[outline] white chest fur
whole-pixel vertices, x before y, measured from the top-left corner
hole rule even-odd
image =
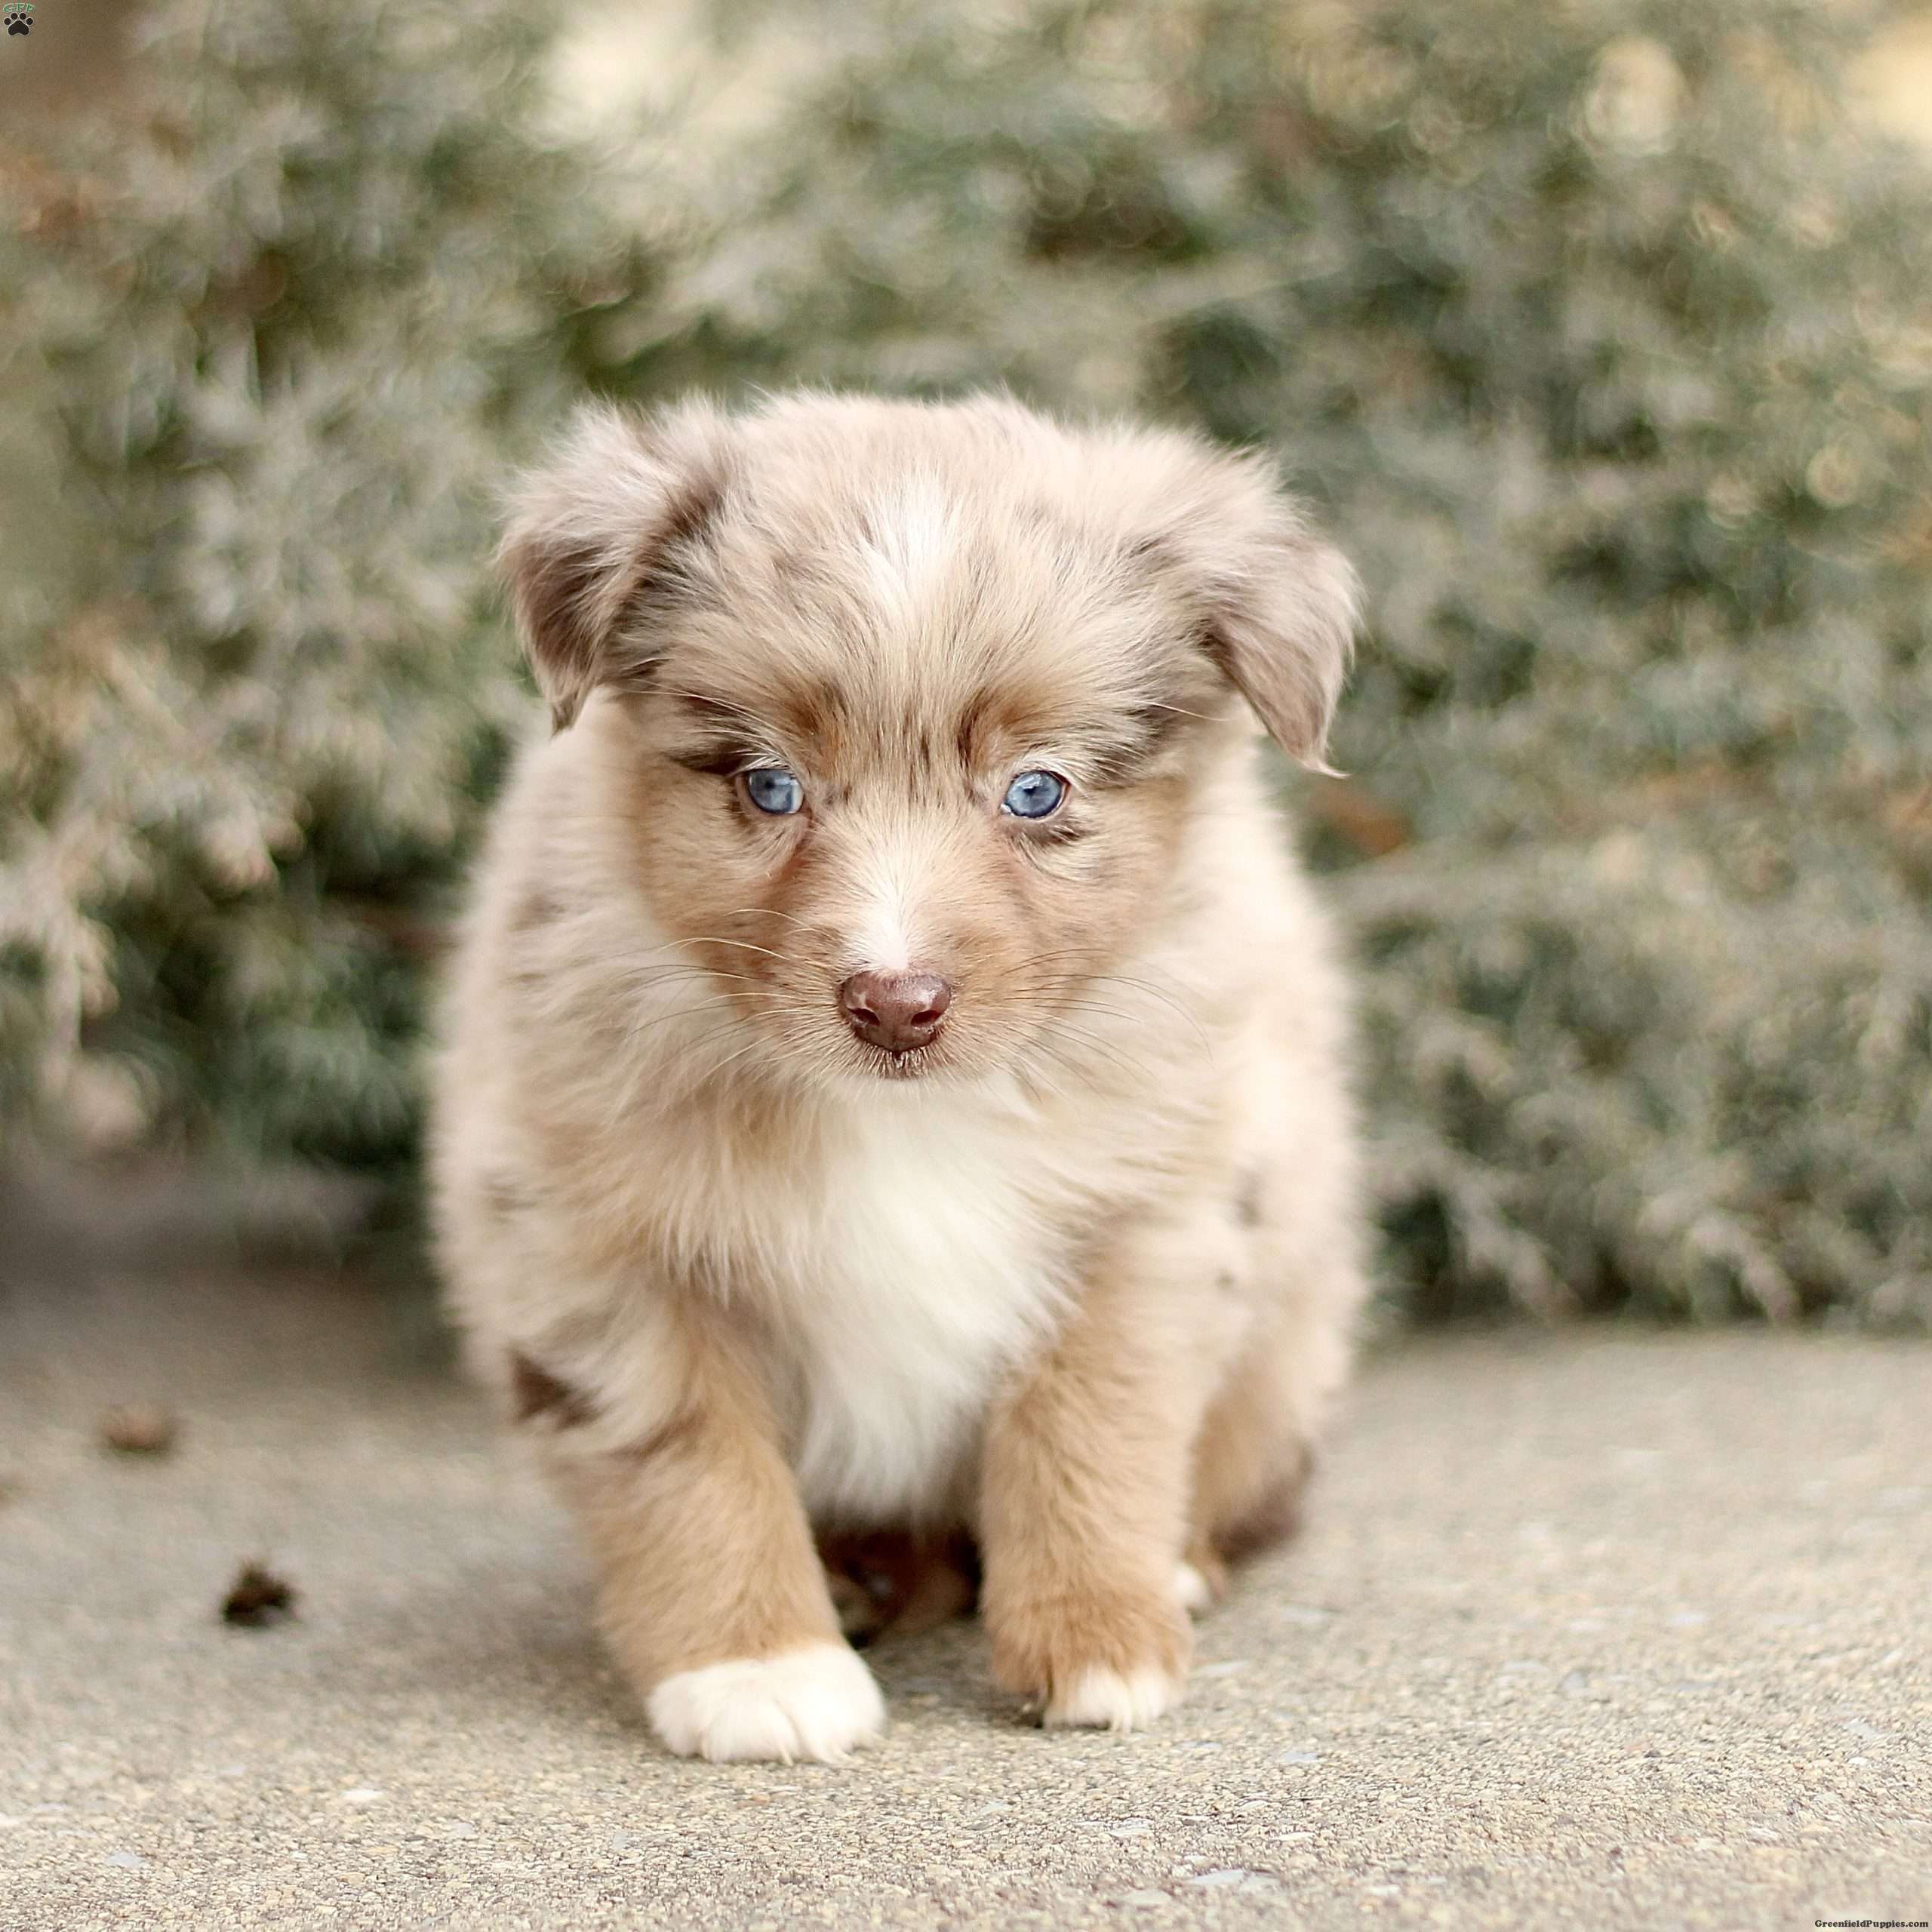
[[[1061,1296],[1023,1121],[1001,1112],[895,1105],[866,1111],[824,1152],[804,1240],[789,1244],[801,1266],[776,1312],[794,1376],[796,1472],[812,1510],[857,1521],[915,1516],[940,1504],[1001,1377],[1048,1331]]]

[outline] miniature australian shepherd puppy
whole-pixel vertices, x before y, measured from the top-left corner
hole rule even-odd
[[[1287,1528],[1327,1401],[1344,1376],[1363,1278],[1343,987],[1328,927],[1292,860],[1260,768],[1255,719],[1295,758],[1317,764],[1352,645],[1355,580],[1260,462],[1169,431],[1062,426],[1005,399],[935,405],[804,395],[733,417],[699,403],[645,417],[592,410],[516,495],[502,558],[554,731],[522,755],[497,814],[447,1002],[432,1137],[441,1251],[473,1359],[541,1450],[595,1556],[603,1629],[667,1746],[714,1759],[836,1760],[881,1734],[883,1700],[848,1635],[880,1607],[952,1610],[977,1590],[997,1676],[1054,1725],[1144,1726],[1181,1694],[1195,1612],[1223,1589],[1227,1561]]]

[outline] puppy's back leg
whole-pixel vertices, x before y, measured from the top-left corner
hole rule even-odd
[[[844,1633],[856,1647],[863,1647],[885,1638],[914,1636],[974,1610],[979,1592],[980,1566],[977,1549],[965,1531],[820,1531],[817,1546]]]
[[[1345,1377],[1352,1350],[1354,1315],[1364,1291],[1352,1251],[1324,1266],[1318,1278],[1275,1301],[1235,1371],[1208,1408],[1195,1447],[1189,1561],[1201,1577],[1211,1601],[1226,1589],[1226,1565],[1287,1539],[1299,1526],[1304,1494],[1315,1463],[1315,1446],[1333,1395]]]

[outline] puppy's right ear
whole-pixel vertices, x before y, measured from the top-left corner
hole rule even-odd
[[[691,567],[724,494],[724,426],[715,412],[700,405],[649,418],[600,404],[580,411],[552,455],[514,486],[497,561],[506,578],[520,630],[558,731],[571,724],[591,691],[600,685],[635,689],[646,683],[661,657],[663,608],[690,583]]]

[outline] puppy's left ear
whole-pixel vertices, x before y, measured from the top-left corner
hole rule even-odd
[[[1309,768],[1334,775],[1325,758],[1327,735],[1352,659],[1359,611],[1360,583],[1351,565],[1335,547],[1303,531],[1270,542],[1243,579],[1227,583],[1201,634],[1202,646],[1247,700],[1283,751]]]
[[[1196,617],[1199,646],[1244,698],[1281,749],[1305,766],[1324,773],[1327,736],[1352,656],[1361,597],[1358,578],[1347,560],[1315,531],[1301,506],[1283,494],[1264,459],[1214,454],[1171,502],[1164,528],[1153,546],[1178,572]]]

